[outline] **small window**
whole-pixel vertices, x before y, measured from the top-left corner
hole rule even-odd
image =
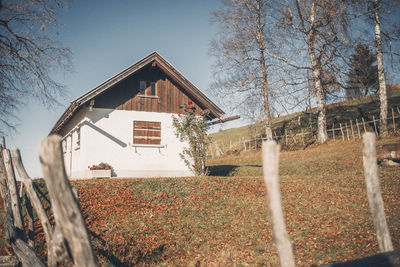
[[[156,95],[156,83],[152,82],[151,85],[151,95]]]
[[[140,81],[140,94],[145,94],[146,88],[146,81]]]
[[[134,121],[133,126],[133,144],[145,144],[160,145],[161,143],[161,124],[160,122],[138,121]]]

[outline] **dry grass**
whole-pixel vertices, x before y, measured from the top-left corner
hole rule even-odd
[[[71,183],[78,189],[83,213],[100,263],[105,266],[151,265],[164,266],[176,265],[187,266],[249,266],[276,266],[278,262],[266,210],[264,183],[261,177],[260,152],[228,157],[210,162],[214,166],[236,166],[236,174],[242,176],[226,177],[204,177],[137,179],[103,179],[79,181]],[[335,142],[298,151],[282,152],[280,166],[282,196],[288,231],[293,244],[295,257],[298,266],[346,260],[373,254],[379,252],[366,196],[362,165],[361,142]],[[380,167],[383,197],[389,226],[395,248],[400,249],[400,167]],[[379,142],[400,142],[399,136]]]

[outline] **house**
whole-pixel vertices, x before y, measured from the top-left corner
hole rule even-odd
[[[158,53],[154,52],[78,98],[72,102],[53,127],[50,134],[60,134],[63,138],[62,147],[67,175],[72,178],[88,178],[92,176],[88,166],[104,162],[110,164],[113,169],[112,177],[175,177],[192,175],[179,155],[185,145],[175,135],[172,118],[182,111],[180,105],[192,101],[197,114],[207,111],[210,120],[223,117],[224,112],[163,58]]]

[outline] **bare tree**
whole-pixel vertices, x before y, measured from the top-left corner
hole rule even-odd
[[[366,1],[356,0],[349,1],[355,10],[355,22],[358,23],[360,18],[365,23],[372,25],[367,31],[361,31],[360,33],[362,39],[370,38],[368,41],[374,40],[376,51],[379,87],[380,111],[380,131],[383,136],[386,136],[388,132],[387,123],[387,91],[386,87],[387,83],[386,79],[387,69],[388,62],[398,62],[400,55],[398,52],[398,47],[400,39],[400,28],[398,22],[398,18],[400,11],[400,0],[370,0]],[[385,61],[384,53],[388,56]],[[392,50],[392,47],[397,47],[397,49]],[[374,30],[372,32],[372,26]]]
[[[51,76],[57,70],[70,70],[71,63],[70,58],[71,52],[56,41],[54,37],[57,32],[58,26],[56,18],[56,11],[67,8],[67,0],[19,1],[8,1],[0,0],[0,122],[0,130],[11,129],[13,125],[9,120],[16,116],[14,112],[30,98],[37,99],[43,104],[49,107],[57,104],[57,98],[63,94],[64,87],[59,83],[54,80]]]
[[[268,39],[267,38],[267,1],[263,0],[232,0],[228,1],[221,1],[222,7],[211,13],[213,21],[218,23],[220,30],[218,34],[218,38],[211,42],[211,54],[216,57],[215,71],[216,69],[214,88],[219,92],[219,96],[225,98],[233,98],[234,95],[238,95],[240,99],[237,104],[245,105],[246,109],[255,110],[263,110],[263,115],[265,123],[265,132],[267,139],[272,140],[271,117],[271,107],[270,98],[272,93],[269,82],[267,56],[266,52]]]
[[[278,23],[278,27],[284,31],[294,41],[286,43],[286,47],[301,47],[300,43],[304,43],[305,50],[289,56],[278,56],[276,52],[270,53],[269,55],[280,60],[297,69],[311,69],[313,74],[312,80],[315,91],[317,103],[318,121],[318,134],[317,139],[320,144],[327,142],[326,119],[326,96],[333,88],[337,89],[338,81],[334,76],[336,68],[334,62],[338,55],[338,51],[344,39],[342,35],[346,24],[346,9],[343,1],[337,0],[330,1],[326,0],[319,1],[315,0],[295,0],[282,3],[279,9],[280,17]],[[299,63],[295,63],[299,59],[292,61],[288,58],[301,57],[303,60],[306,53],[310,63],[309,64]]]
[[[375,35],[377,60],[379,85],[380,113],[380,131],[383,136],[385,136],[388,134],[387,119],[387,99],[386,80],[383,60],[382,45],[381,37],[380,16],[380,0],[373,0],[374,29]]]

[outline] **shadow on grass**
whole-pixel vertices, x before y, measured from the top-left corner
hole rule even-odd
[[[103,256],[114,266],[120,266],[124,267],[126,266],[130,266],[132,265],[123,262],[115,255],[111,252],[112,250],[109,244],[96,233],[88,229],[89,234],[94,238],[101,244],[101,248],[94,246],[95,252]],[[162,245],[156,248],[155,248],[149,253],[144,254],[139,250],[134,253],[133,254],[135,258],[136,263],[153,264],[157,263],[161,261],[161,256],[165,250],[166,246]]]
[[[96,252],[102,255],[107,258],[110,263],[115,266],[130,266],[122,262],[113,254],[108,250],[104,249],[103,248],[106,247],[106,241],[104,240],[98,235],[95,232],[91,231],[88,229],[89,234],[96,239],[101,243],[102,248],[94,248]]]
[[[209,176],[234,176],[244,171],[241,170],[244,170],[248,168],[255,169],[262,168],[262,165],[258,164],[245,164],[243,165],[221,165],[209,166],[208,168],[210,172]]]

